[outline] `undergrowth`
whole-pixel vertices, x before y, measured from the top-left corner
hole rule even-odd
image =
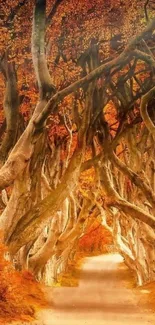
[[[7,251],[3,244],[0,244],[0,324],[10,324],[14,321],[31,321],[35,318],[35,314],[38,309],[46,306],[46,300],[44,295],[42,286],[34,279],[30,272],[26,271],[19,272],[15,270],[11,262],[5,259]]]

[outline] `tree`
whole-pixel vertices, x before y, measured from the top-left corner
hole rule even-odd
[[[139,7],[135,21],[135,5],[140,2],[132,2],[132,9],[121,1],[111,3],[110,8],[102,1],[95,1],[89,4],[85,1],[78,3],[70,1],[67,5],[64,1],[56,1],[51,9],[50,4],[43,0],[36,0],[33,13],[32,42],[31,50],[33,65],[35,71],[36,83],[32,71],[30,49],[30,34],[31,18],[24,22],[21,29],[19,24],[26,12],[30,14],[33,4],[26,1],[16,2],[13,12],[7,2],[3,6],[8,12],[3,29],[10,47],[5,49],[5,40],[2,39],[1,49],[3,53],[1,60],[1,69],[5,82],[5,125],[2,117],[2,133],[0,151],[1,162],[0,177],[0,188],[2,192],[2,202],[5,206],[0,219],[0,226],[3,232],[4,241],[7,245],[12,259],[17,259],[19,267],[28,267],[37,277],[47,280],[49,276],[48,269],[52,263],[54,279],[66,266],[77,246],[79,239],[86,231],[89,220],[94,221],[92,216],[102,215],[104,225],[113,235],[116,245],[123,255],[128,265],[136,270],[139,283],[154,279],[153,270],[153,247],[155,220],[154,213],[155,196],[154,189],[154,162],[153,158],[154,132],[154,115],[152,111],[154,96],[154,42],[155,18],[145,27]],[[80,177],[89,168],[94,177],[93,186],[87,178],[83,183]],[[27,36],[21,45],[18,39],[28,30]],[[127,33],[133,34],[138,30],[128,43]],[[112,220],[112,226],[106,223],[106,216]],[[37,92],[40,96],[34,109]],[[113,29],[112,19],[117,21]],[[145,233],[145,240],[141,238],[141,233]],[[121,21],[116,19],[121,12]],[[16,84],[19,79],[20,92]],[[67,15],[61,15],[65,8]],[[148,160],[150,164],[149,168],[145,165]],[[103,8],[106,15],[101,16]],[[129,12],[124,16],[128,8]],[[104,24],[103,33],[101,28]],[[75,33],[77,38],[75,43]]]

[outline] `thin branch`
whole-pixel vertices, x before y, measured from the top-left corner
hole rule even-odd
[[[152,135],[154,140],[155,140],[155,126],[150,117],[148,113],[147,107],[148,105],[149,100],[154,96],[155,96],[155,87],[154,87],[146,93],[142,98],[141,102],[140,111],[142,118],[147,128]]]
[[[147,7],[149,3],[149,0],[147,0],[144,5],[144,10],[145,14],[146,22],[149,22],[149,18],[148,14]]]
[[[20,9],[20,8],[26,4],[27,1],[28,3],[28,0],[21,0],[23,1],[19,1],[19,2],[15,7],[11,9],[11,13],[9,15],[7,19],[7,23],[8,23],[12,22]]]
[[[46,20],[46,27],[49,27],[50,23],[51,25],[52,19],[54,16],[59,6],[63,1],[64,0],[56,0],[56,1],[48,16]]]
[[[152,228],[155,229],[155,217],[151,214],[131,203],[122,198],[114,188],[112,184],[109,175],[108,168],[105,164],[103,160],[99,162],[98,167],[99,172],[100,176],[101,185],[103,188],[107,196],[107,200],[106,205],[108,207],[112,206],[119,209],[122,212],[129,215],[134,219],[137,219],[147,224]]]
[[[115,165],[124,175],[128,176],[129,179],[139,188],[140,188],[145,195],[148,200],[155,209],[155,194],[149,185],[136,173],[130,168],[126,165],[113,153],[111,153],[110,156]]]
[[[94,70],[87,75],[83,78],[75,82],[66,88],[58,92],[49,100],[47,104],[44,108],[42,112],[35,121],[36,128],[42,125],[50,113],[54,111],[57,106],[58,103],[65,98],[65,97],[84,85],[89,83],[100,76],[102,74],[110,74],[112,68],[116,67],[118,64],[121,67],[125,66],[130,59],[136,54],[136,51],[133,51],[135,47],[145,36],[148,32],[152,32],[155,28],[155,20],[154,18],[150,24],[149,24],[145,30],[144,30],[137,36],[132,39],[121,54],[116,58],[107,63],[104,64]],[[155,61],[148,55],[140,51],[138,51],[137,56],[139,53],[143,55],[143,59],[144,61],[148,60],[150,65],[151,63],[154,67],[155,65]]]

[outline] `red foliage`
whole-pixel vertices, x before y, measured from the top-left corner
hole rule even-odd
[[[5,257],[7,253],[7,251],[4,245],[0,244],[0,324],[11,324],[12,321],[20,320],[24,320],[28,321],[34,319],[36,310],[40,307],[46,306],[44,295],[40,284],[36,282],[31,273],[27,271],[21,272],[15,270],[11,262],[7,261]]]

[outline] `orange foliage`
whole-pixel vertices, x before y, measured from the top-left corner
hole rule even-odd
[[[110,55],[115,55],[109,41],[115,34],[122,33],[125,44],[133,34],[138,33],[143,26],[141,26],[141,0],[124,1],[118,0],[93,0],[89,1],[83,0],[69,0],[63,2],[58,8],[46,31],[46,36],[47,54],[49,70],[51,74],[57,89],[64,87],[79,78],[81,74],[81,68],[78,61],[81,55],[90,45],[90,39],[99,39],[105,41],[100,43],[100,51],[101,61]],[[20,5],[18,11],[17,9],[20,1],[16,0],[0,0],[0,7],[1,11],[0,20],[0,51],[2,56],[9,47],[10,54],[9,59],[15,61],[17,68],[17,75],[19,94],[25,97],[21,105],[21,112],[25,112],[33,110],[38,98],[38,92],[36,87],[35,76],[32,62],[31,47],[32,17],[35,0],[25,1],[24,6]],[[2,111],[5,86],[3,76],[0,76],[0,109]],[[47,17],[54,5],[55,0],[47,0]]]
[[[4,257],[7,253],[6,249],[4,245],[0,244],[0,324],[10,324],[12,321],[21,320],[31,321],[35,317],[35,313],[38,308],[42,306],[42,307],[46,305],[44,295],[40,284],[36,282],[31,274],[27,271],[20,272],[15,270],[11,262],[7,261]]]
[[[80,239],[79,243],[79,247],[80,251],[86,252],[90,253],[93,252],[93,254],[105,252],[106,250],[106,245],[108,245],[112,244],[112,237],[108,230],[105,229],[101,224],[100,220],[98,218],[88,229],[85,235]]]

